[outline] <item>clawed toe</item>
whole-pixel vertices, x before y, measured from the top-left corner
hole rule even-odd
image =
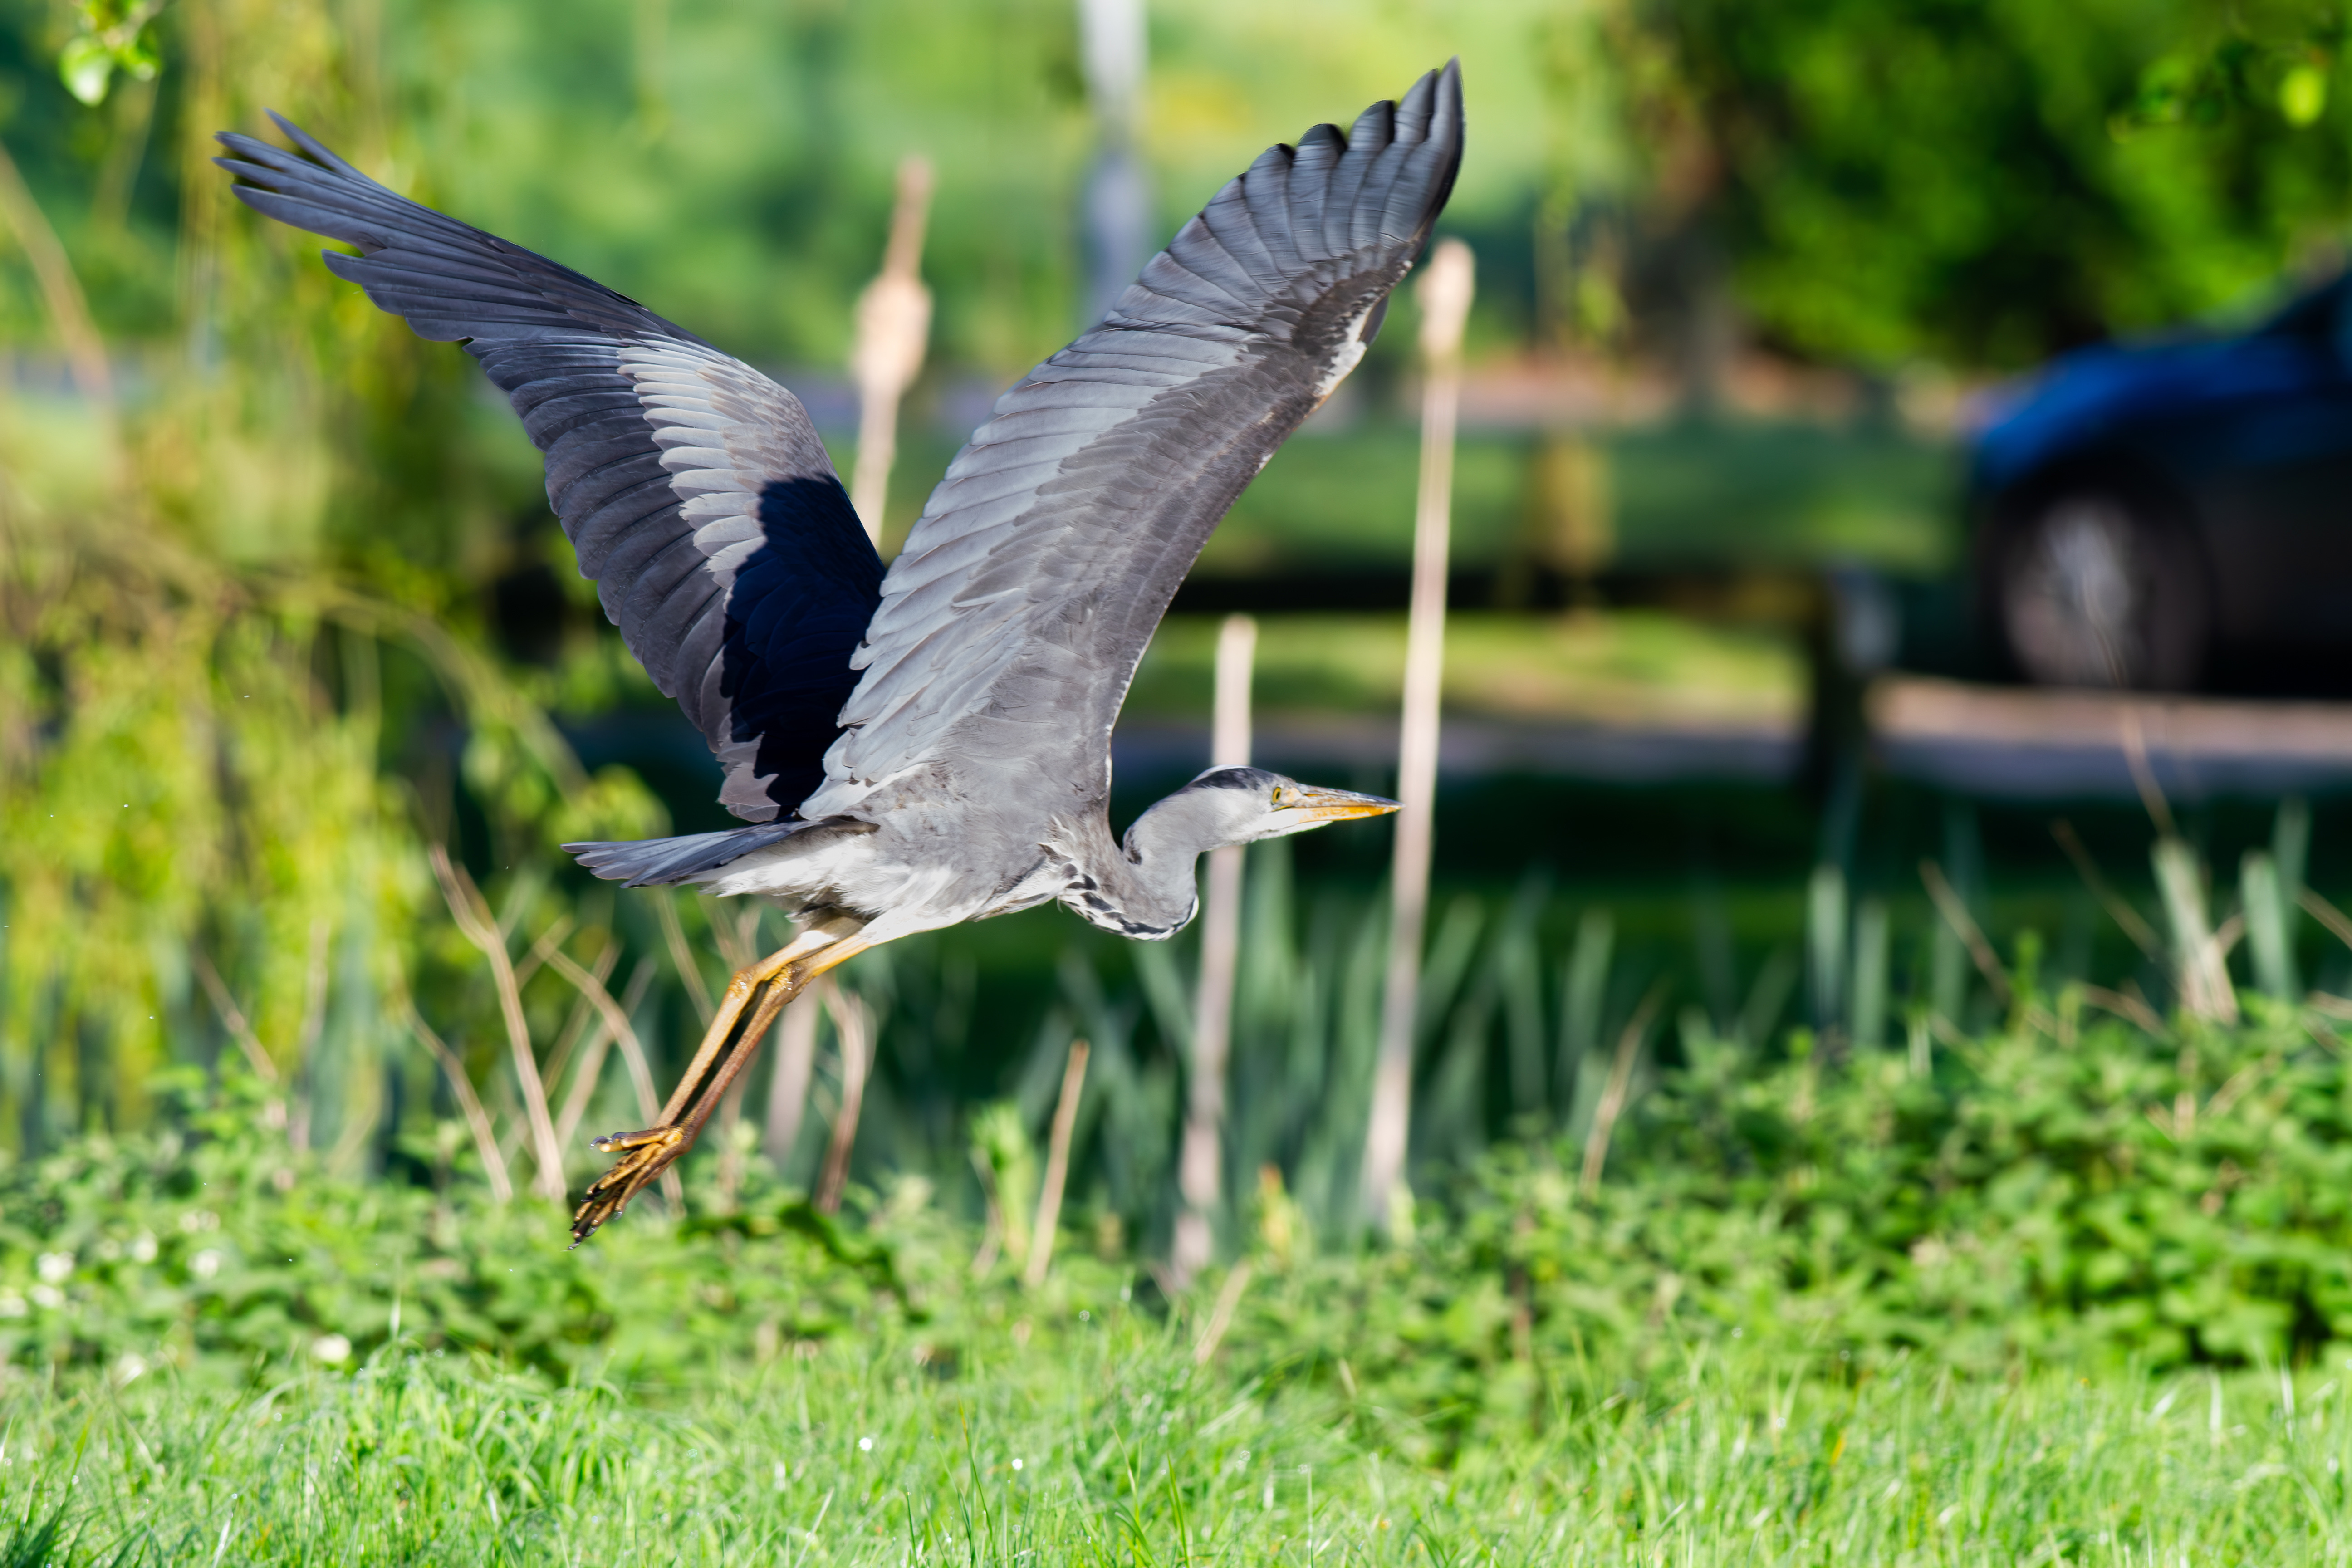
[[[588,1187],[572,1222],[572,1245],[576,1247],[624,1210],[635,1194],[655,1181],[688,1150],[751,1059],[780,1011],[814,975],[862,948],[850,940],[865,922],[857,920],[844,928],[838,919],[809,931],[761,963],[740,972],[730,983],[727,1000],[713,1016],[698,1049],[654,1128],[598,1137],[592,1145],[599,1152],[619,1156],[612,1168]]]
[[[675,1143],[683,1138],[683,1130],[674,1127],[659,1127],[647,1130],[603,1135],[592,1141],[592,1147],[599,1152],[615,1153]]]
[[[608,1221],[624,1211],[633,1197],[660,1176],[661,1173],[683,1152],[692,1139],[685,1127],[667,1126],[637,1131],[610,1134],[594,1140],[592,1146],[599,1152],[622,1155],[614,1167],[590,1185],[575,1213],[572,1227],[572,1244],[577,1247]]]

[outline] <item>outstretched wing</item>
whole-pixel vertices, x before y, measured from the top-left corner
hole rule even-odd
[[[428,340],[462,342],[509,399],[545,458],[548,497],[604,608],[656,685],[702,731],[726,771],[721,803],[755,823],[788,815],[817,786],[840,709],[858,679],[849,659],[877,603],[883,567],[799,401],[785,388],[624,297],[541,257],[407,200],[370,180],[297,127],[273,115],[300,155],[236,133],[221,133],[239,198],[271,218],[359,247],[359,257],[327,253],[326,264]]]
[[[841,813],[894,781],[961,794],[992,773],[993,788],[1037,789],[1080,808],[1108,790],[1109,732],[1144,647],[1213,527],[1280,444],[1359,361],[1378,328],[1388,295],[1423,246],[1454,184],[1464,143],[1458,61],[1422,79],[1401,101],[1373,104],[1346,135],[1328,124],[1268,151],[1184,226],[1099,324],[1015,384],[950,468],[883,584],[882,602],[855,661],[866,672],[842,717],[847,731],[826,756],[827,783],[804,808],[809,815]]]

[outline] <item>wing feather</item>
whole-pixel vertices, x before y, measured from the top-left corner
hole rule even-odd
[[[1327,251],[1335,258],[1351,254],[1369,240],[1361,232],[1363,216],[1357,202],[1378,155],[1388,147],[1392,138],[1393,105],[1385,101],[1370,106],[1359,119],[1349,135],[1347,150],[1335,166],[1331,185],[1324,208],[1324,241]]]
[[[1284,284],[1283,270],[1257,230],[1244,193],[1242,179],[1229,182],[1195,221],[1234,263],[1246,273],[1252,291],[1261,297],[1280,292]],[[1189,223],[1180,238],[1193,226]]]
[[[1323,216],[1334,173],[1349,143],[1335,125],[1318,124],[1302,136],[1286,185],[1291,209],[1286,227],[1297,247],[1303,274],[1331,257],[1325,243]]]
[[[1239,182],[1251,231],[1265,248],[1278,277],[1286,278],[1303,271],[1307,264],[1300,253],[1289,219],[1288,185],[1298,150],[1278,144],[1259,156]]]
[[[1452,64],[1420,81],[1400,104],[1374,104],[1348,137],[1328,125],[1261,156],[1150,261],[1100,323],[1013,387],[950,468],[884,583],[881,602],[853,661],[865,673],[842,716],[847,729],[826,756],[827,783],[803,807],[822,816],[849,811],[895,781],[979,799],[984,772],[1001,792],[1097,802],[1108,789],[1108,735],[1143,648],[1212,529],[1267,458],[1360,357],[1386,297],[1423,247],[1451,190],[1463,143],[1459,68]]]
[[[327,254],[326,265],[427,339],[463,342],[509,398],[545,459],[548,496],[605,609],[647,672],[702,731],[727,773],[720,799],[738,815],[761,822],[791,813],[822,781],[822,756],[839,732],[838,711],[858,679],[849,658],[877,601],[882,567],[798,401],[783,388],[629,300],[535,254],[424,207],[378,185],[306,133],[279,118],[294,154],[247,136],[223,134],[238,197],[268,216],[358,247],[359,256]]]

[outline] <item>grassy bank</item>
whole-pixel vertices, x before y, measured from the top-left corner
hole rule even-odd
[[[1015,1325],[944,1377],[892,1336],[826,1350],[689,1393],[595,1381],[562,1389],[395,1342],[353,1373],[257,1368],[240,1391],[188,1389],[161,1376],[58,1396],[22,1390],[7,1400],[7,1563],[2160,1563],[2340,1561],[2352,1540],[2343,1468],[2352,1449],[2334,1374],[2074,1378],[2053,1371],[1972,1383],[1907,1364],[1858,1376],[1832,1358],[1723,1356],[1687,1348],[1651,1383],[1626,1385],[1581,1415],[1532,1426],[1439,1470],[1398,1461],[1393,1438],[1414,1415],[1328,1388],[1195,1368],[1183,1331],[1115,1307],[1044,1345]]]

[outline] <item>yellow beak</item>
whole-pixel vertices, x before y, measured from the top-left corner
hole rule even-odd
[[[1295,810],[1318,823],[1376,816],[1391,814],[1402,809],[1398,802],[1380,796],[1333,789],[1302,786],[1281,804],[1284,809]]]

